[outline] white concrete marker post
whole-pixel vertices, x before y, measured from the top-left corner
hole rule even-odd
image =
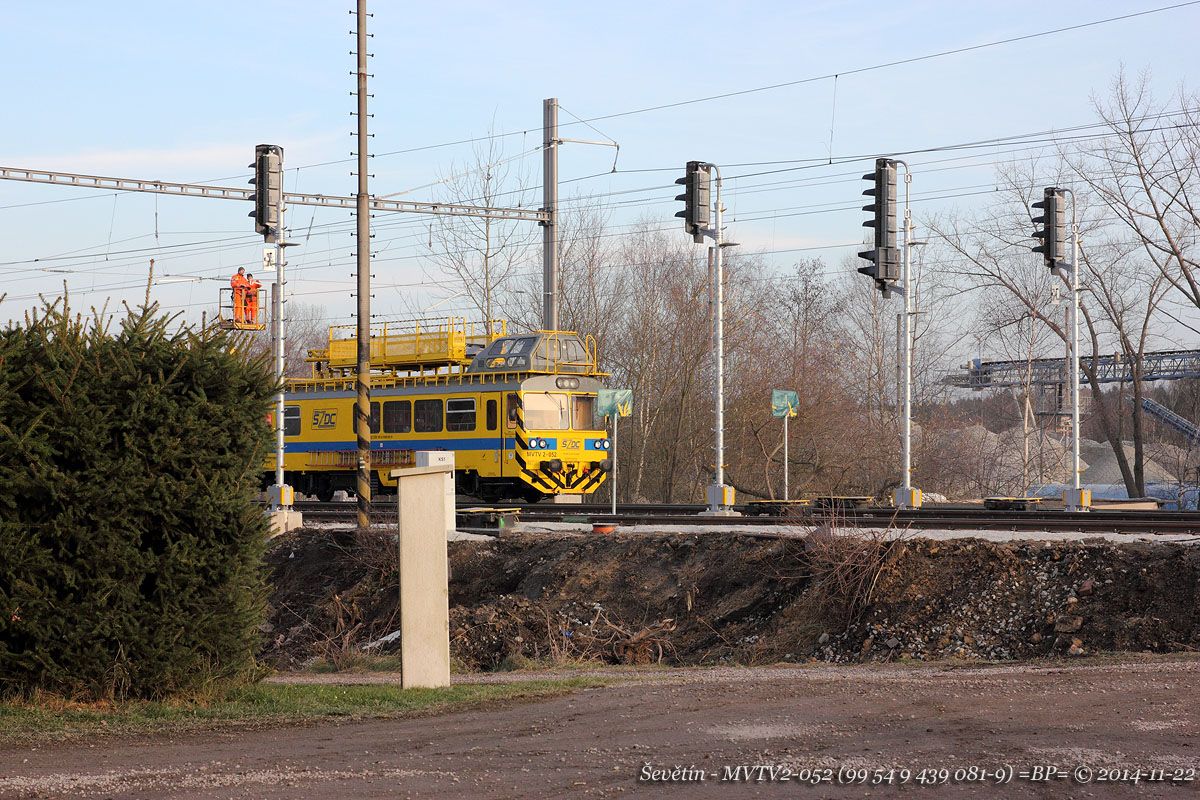
[[[418,453],[418,461],[431,465],[393,470],[389,475],[397,479],[401,657],[402,688],[435,688],[450,686],[450,670],[447,537],[454,524],[454,473],[453,454],[435,453]]]
[[[447,467],[451,472],[451,479],[446,488],[446,532],[449,539],[456,531],[456,518],[455,485],[453,478],[453,472],[455,468],[455,457],[453,451],[416,451],[415,456],[415,466],[420,468],[429,467]]]

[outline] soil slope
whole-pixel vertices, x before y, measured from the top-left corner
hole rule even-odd
[[[1102,651],[1188,651],[1200,647],[1200,550],[1174,545],[901,540],[892,542],[819,532],[807,539],[773,540],[731,534],[607,536],[512,536],[490,541],[450,543],[452,655],[465,671],[523,666],[527,661],[698,664],[824,660],[834,662],[954,658],[1005,660],[1058,654],[1080,656]],[[303,531],[277,541],[269,556],[274,589],[271,620],[264,628],[264,655],[282,668],[318,658],[347,664],[367,645],[396,630],[397,582],[393,542],[385,535],[358,547],[343,549],[324,532]],[[393,639],[370,649],[387,654],[398,645]]]

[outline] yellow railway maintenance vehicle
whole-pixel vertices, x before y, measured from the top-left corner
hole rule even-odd
[[[373,493],[395,491],[389,471],[413,463],[415,450],[454,451],[458,492],[490,502],[512,499],[535,501],[549,495],[590,494],[604,482],[611,467],[610,443],[602,423],[595,416],[596,399],[604,374],[598,371],[595,341],[570,332],[548,331],[509,335],[503,321],[475,326],[460,318],[429,325],[420,323],[374,329],[371,340],[371,469]],[[284,421],[286,482],[299,491],[328,501],[338,489],[353,492],[358,459],[354,418],[357,345],[352,326],[331,327],[327,348],[309,351],[313,377],[287,380]]]

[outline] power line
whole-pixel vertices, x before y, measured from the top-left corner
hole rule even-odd
[[[594,122],[643,113],[784,88],[930,60],[1015,43],[1126,20],[1148,15],[1200,4],[1200,0],[1189,1],[1156,8],[1019,36],[912,57],[812,77],[663,104],[588,118],[585,122]]]
[[[1198,5],[1200,0],[1188,1],[1077,24],[966,46],[855,68],[766,85],[594,116],[564,123],[561,127],[580,124],[589,125],[596,122],[786,88],[827,80],[947,57],[1070,32]],[[534,129],[523,129],[378,153],[377,157],[407,154],[519,135],[527,135]],[[344,159],[299,167],[305,168],[345,163],[353,159]]]

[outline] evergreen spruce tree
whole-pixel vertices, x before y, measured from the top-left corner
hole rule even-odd
[[[267,364],[240,356],[237,339],[221,331],[192,331],[152,307],[130,312],[113,330],[100,318],[84,320],[54,305],[26,323],[0,332],[0,695],[41,689],[76,697],[158,697],[201,690],[213,682],[240,678],[251,671],[265,596],[261,559],[267,532],[265,517],[255,501],[270,440],[267,417],[276,383]]]

